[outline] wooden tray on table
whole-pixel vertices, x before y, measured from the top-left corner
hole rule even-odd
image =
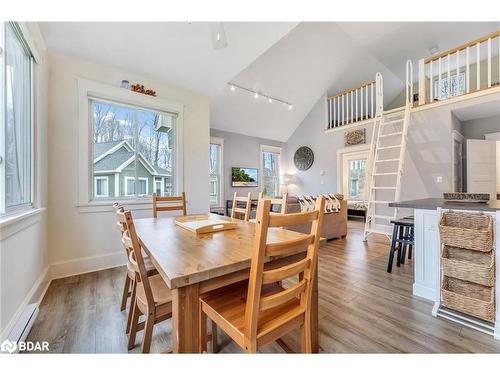
[[[175,218],[175,223],[180,226],[197,234],[203,234],[216,232],[233,229],[237,227],[237,223],[235,222],[228,221],[206,214],[201,214],[197,215],[188,215]]]

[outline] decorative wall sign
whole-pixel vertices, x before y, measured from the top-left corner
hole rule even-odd
[[[364,129],[359,129],[351,131],[345,132],[344,135],[344,145],[347,146],[351,146],[361,144],[365,144],[366,140],[365,129],[363,128]]]
[[[306,146],[302,146],[297,149],[297,150],[294,155],[294,163],[296,168],[301,171],[305,171],[309,169],[312,165],[314,161],[314,154],[311,148],[310,148]]]
[[[156,97],[156,92],[153,90],[149,89],[145,89],[144,85],[140,84],[133,84],[135,85],[131,85],[130,88],[132,91],[147,95]]]

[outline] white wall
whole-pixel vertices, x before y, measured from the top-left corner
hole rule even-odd
[[[405,173],[403,180],[401,199],[413,199],[429,197],[439,197],[451,188],[452,157],[451,152],[451,132],[458,127],[459,123],[448,109],[439,108],[412,113],[407,146]],[[337,192],[337,150],[344,147],[344,134],[347,130],[325,133],[324,128],[326,123],[324,97],[321,97],[303,121],[285,144],[285,172],[295,174],[297,183],[289,187],[290,194],[316,194]],[[315,156],[313,165],[309,170],[302,172],[295,169],[293,162],[293,156],[298,147],[303,145],[311,147]],[[371,143],[372,125],[364,125],[348,130],[366,128],[366,143]],[[326,173],[322,176],[319,174],[322,170]],[[440,177],[442,181],[438,183]]]
[[[497,141],[496,144],[496,151],[497,161],[496,165],[497,181],[497,194],[500,194],[500,141]]]
[[[87,182],[78,180],[77,159],[78,155],[77,90],[77,78],[81,77],[99,82],[118,86],[123,78],[133,83],[138,82],[154,89],[160,98],[170,99],[184,104],[184,189],[187,195],[189,213],[207,212],[209,204],[208,191],[209,109],[209,99],[204,96],[160,82],[151,78],[139,76],[118,70],[114,67],[95,64],[83,60],[54,53],[49,53],[49,101],[48,105],[49,127],[49,215],[49,235],[51,268],[53,278],[123,264],[125,260],[114,221],[113,213],[108,209],[104,212],[97,212],[92,208],[76,206],[77,198],[77,184]],[[150,205],[146,208],[134,211],[134,217],[151,217]]]
[[[256,199],[261,189],[258,187],[253,188],[249,187],[237,187],[235,188],[231,186],[232,167],[246,167],[259,169],[259,183],[262,183],[262,169],[260,163],[260,146],[265,145],[279,147],[283,147],[283,142],[244,135],[214,129],[210,129],[211,136],[222,138],[224,139],[223,160],[224,201],[222,205],[225,206],[225,201],[233,199],[235,191],[240,195],[247,195],[250,191],[252,194],[252,198]]]
[[[495,116],[487,117],[479,119],[464,121],[461,124],[462,129],[462,133],[465,138],[480,139],[485,139],[485,134],[491,133],[500,132],[500,114]]]
[[[47,245],[47,211],[44,211],[6,226],[2,224],[0,231],[0,339],[7,337],[18,317],[28,303],[38,302],[50,279],[48,270],[49,260]],[[28,23],[28,27],[42,60],[40,64],[34,65],[34,100],[35,114],[34,118],[35,138],[35,206],[39,208],[47,208],[47,160],[46,107],[48,70],[45,49],[43,40],[36,24]]]
[[[314,194],[332,193],[337,192],[337,150],[344,147],[344,131],[324,133],[325,126],[327,122],[325,108],[325,97],[322,96],[285,144],[284,161],[284,173],[294,174],[294,184],[289,186],[288,190],[290,194]],[[314,151],[314,162],[310,169],[306,171],[298,171],[295,167],[293,161],[294,153],[301,146],[308,146]],[[366,133],[367,143],[371,143],[371,129],[373,128],[370,125],[357,127],[355,129],[366,128]],[[323,176],[319,175],[322,170],[326,172]]]

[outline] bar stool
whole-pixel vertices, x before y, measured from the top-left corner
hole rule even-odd
[[[397,251],[397,267],[404,263],[406,256],[406,250],[408,247],[408,259],[412,259],[412,251],[414,243],[414,216],[409,216],[400,219],[392,220],[390,224],[393,224],[393,232],[388,263],[387,272],[391,274],[393,262],[395,252]]]

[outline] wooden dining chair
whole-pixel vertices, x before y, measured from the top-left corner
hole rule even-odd
[[[237,196],[237,192],[235,192],[234,195],[231,211],[231,218],[237,218],[237,215],[242,216],[244,221],[249,221],[250,219],[251,207],[251,193],[250,191],[246,197],[242,196],[241,197]],[[245,208],[239,207],[238,206],[238,202],[241,202],[245,204]]]
[[[130,304],[126,328],[126,333],[129,334],[131,322],[132,317],[133,303],[135,299],[136,290],[135,277],[135,271],[129,259],[130,253],[129,249],[125,247],[127,259],[127,268],[121,302],[120,311],[124,311],[126,308],[128,297],[132,301]],[[113,207],[115,213],[118,217],[117,225],[122,236],[126,229],[125,223],[119,221],[120,215],[126,210],[119,204],[114,202]],[[144,256],[144,263],[148,275],[154,275],[158,273],[155,267],[148,256]]]
[[[135,273],[136,294],[132,304],[132,310],[133,310],[129,335],[128,348],[130,351],[135,345],[137,331],[144,329],[144,333],[142,343],[142,353],[149,353],[150,349],[154,323],[155,324],[172,317],[172,301],[171,292],[159,274],[152,276],[148,275],[144,259],[130,211],[117,212],[118,220],[124,226],[125,230],[122,235],[122,243],[129,251],[129,260]],[[145,321],[141,323],[138,322],[141,315],[145,315]]]
[[[312,352],[311,311],[313,282],[315,275],[320,237],[320,230],[324,214],[325,198],[321,197],[316,200],[315,211],[287,214],[270,214],[271,200],[261,200],[258,205],[254,245],[248,282],[210,292],[199,297],[200,352],[206,351],[206,322],[207,316],[232,338],[245,352],[254,353],[267,344],[277,340],[295,328],[300,327],[301,341],[301,352],[306,353]],[[268,231],[281,226],[311,223],[311,232],[294,239],[278,242],[267,243]],[[284,266],[272,269],[264,269],[264,260],[269,257],[299,254],[302,248],[307,254],[299,260],[294,259]],[[276,282],[299,275],[297,283],[285,289]]]
[[[279,205],[280,207],[280,212],[281,214],[285,214],[287,213],[288,193],[284,193],[286,194],[283,194],[282,198],[274,198],[268,199],[271,201],[271,205]],[[259,201],[260,202],[263,198],[264,200],[263,192],[259,192],[258,202]]]
[[[153,210],[153,217],[157,218],[159,211],[182,211],[184,216],[187,215],[186,204],[186,196],[184,191],[180,196],[158,196],[154,192],[152,196]],[[157,203],[167,203],[167,205],[160,205]]]

